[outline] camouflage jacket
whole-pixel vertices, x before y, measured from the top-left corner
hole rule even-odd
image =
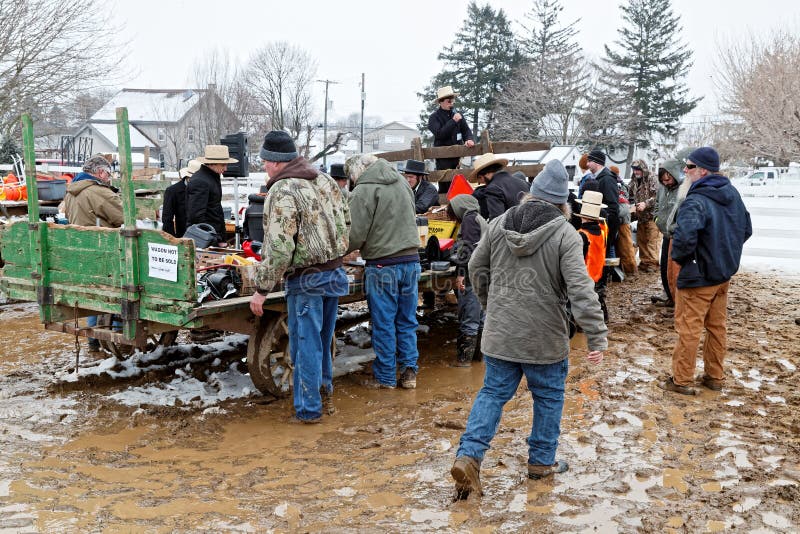
[[[254,282],[260,293],[272,290],[284,275],[290,275],[297,269],[331,261],[343,256],[347,250],[350,219],[348,203],[344,200],[341,190],[332,178],[313,169],[302,157],[290,162],[281,175],[270,179],[263,212],[264,240],[262,250],[262,262],[257,266]]]
[[[641,179],[637,179],[634,175],[631,179],[629,186],[629,200],[632,206],[631,211],[635,213],[635,209],[633,206],[641,202],[646,204],[646,209],[642,212],[636,213],[637,220],[641,222],[647,222],[654,219],[655,203],[658,186],[656,176],[648,170],[644,161],[637,160],[632,163],[639,166],[644,170]]]

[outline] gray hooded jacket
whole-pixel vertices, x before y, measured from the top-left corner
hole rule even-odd
[[[551,364],[562,360],[569,355],[569,334],[566,304],[570,300],[574,318],[587,335],[589,350],[605,350],[607,330],[594,285],[587,272],[582,253],[582,240],[557,207],[547,202],[532,200],[511,209],[490,223],[487,235],[481,239],[469,263],[469,270],[474,290],[487,314],[481,347],[484,353],[503,360],[529,364]]]
[[[677,160],[667,160],[661,165],[659,169],[663,169],[670,173],[675,179],[677,183],[674,187],[669,188],[660,183],[656,195],[656,200],[654,213],[656,225],[661,233],[667,237],[671,237],[671,232],[667,227],[670,215],[677,202],[678,193],[679,187],[683,180],[681,173],[682,164]]]

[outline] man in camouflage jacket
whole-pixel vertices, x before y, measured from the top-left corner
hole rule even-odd
[[[632,164],[633,175],[629,186],[631,202],[634,206],[633,217],[638,221],[636,235],[640,261],[639,270],[646,272],[659,270],[660,247],[662,238],[654,219],[655,203],[658,186],[656,176],[650,173],[646,163],[642,160],[635,160]]]
[[[257,291],[250,300],[251,311],[257,316],[262,316],[265,297],[284,276],[288,315],[289,345],[294,366],[294,422],[315,423],[320,421],[323,409],[329,414],[333,413],[331,344],[337,315],[338,297],[348,294],[348,279],[342,267],[342,258],[348,247],[349,209],[337,184],[328,176],[319,172],[305,158],[299,157],[293,140],[284,131],[272,131],[266,135],[260,154],[269,177],[263,217],[264,237],[262,252],[263,261],[257,266],[255,280]]]

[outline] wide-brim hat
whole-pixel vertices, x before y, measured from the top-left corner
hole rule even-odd
[[[188,162],[187,167],[181,168],[179,171],[179,177],[182,178],[190,177],[201,168],[201,164],[198,160],[194,159]]]
[[[228,146],[224,145],[206,145],[204,156],[197,158],[197,161],[203,164],[227,164],[238,163],[238,160],[230,157],[229,154]]]
[[[595,191],[584,191],[582,199],[576,199],[577,203],[581,204],[581,209],[578,215],[581,217],[597,220],[601,220],[601,209],[609,207],[607,205],[602,203],[602,193]]]
[[[437,89],[437,96],[435,102],[439,102],[445,98],[458,96],[458,94],[453,90],[452,86],[447,86]]]
[[[407,173],[418,175],[426,175],[430,174],[426,170],[424,162],[410,159],[406,161],[404,168],[400,172]]]
[[[474,179],[482,170],[492,165],[499,164],[506,166],[508,163],[508,159],[499,156],[492,153],[485,153],[476,159],[473,164],[473,170],[470,175],[470,180]]]

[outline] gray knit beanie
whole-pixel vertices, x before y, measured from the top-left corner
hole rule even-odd
[[[563,204],[567,202],[569,192],[568,189],[568,174],[566,169],[560,160],[551,160],[546,164],[544,169],[535,177],[530,189],[531,195],[539,199],[555,204]]]

